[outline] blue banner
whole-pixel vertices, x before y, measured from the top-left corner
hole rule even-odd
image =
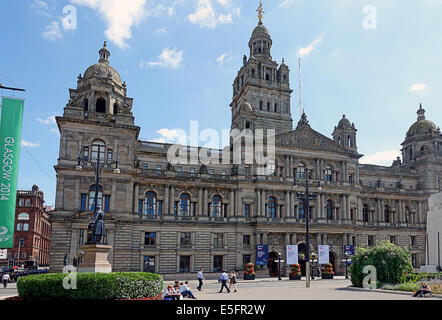
[[[268,264],[268,245],[257,245],[256,248],[256,265],[260,265],[265,266]]]

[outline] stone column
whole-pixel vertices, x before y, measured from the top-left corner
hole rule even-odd
[[[422,203],[419,199],[418,204],[418,216],[417,223],[419,224],[423,223],[422,207]]]
[[[203,197],[202,202],[203,200],[203,211],[202,216],[209,216],[208,209],[208,190],[205,188],[204,187],[203,193]]]
[[[229,212],[229,217],[233,217],[234,215],[235,207],[234,209],[235,203],[235,196],[234,198],[235,193],[234,190],[232,190],[230,191],[230,195]]]
[[[287,191],[285,193],[285,201],[286,199],[285,206],[285,213],[284,218],[286,218],[286,219],[290,217],[290,193],[291,192]]]
[[[133,212],[134,214],[138,214],[138,209],[139,185],[137,184],[136,183],[134,189]],[[111,198],[114,198],[114,188],[116,193],[116,184],[115,187],[113,182],[112,189],[112,194]],[[114,210],[114,208],[111,208],[111,210]],[[112,207],[113,205],[113,200],[112,202]]]
[[[170,186],[170,190],[169,207],[169,213],[170,215],[174,215],[174,212],[175,190],[173,185]],[[178,211],[178,208],[177,209]]]
[[[162,214],[167,215],[171,214],[170,213],[170,210],[169,205],[170,207],[169,189],[169,185],[165,185],[164,188],[164,213]]]
[[[295,191],[291,191],[290,194],[290,218],[294,218],[295,216],[294,208],[295,202]]]
[[[198,216],[202,216],[203,214],[202,202],[203,196],[203,189],[201,188],[199,188],[198,191],[197,209],[197,214]]]
[[[265,204],[266,199],[265,198],[265,191],[263,190],[261,190],[261,215],[262,217],[266,217]]]

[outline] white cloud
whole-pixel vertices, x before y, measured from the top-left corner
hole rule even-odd
[[[46,26],[45,30],[43,33],[43,37],[48,40],[55,41],[55,40],[63,38],[63,36],[62,32],[60,28],[60,23],[57,21],[53,21],[47,26]]]
[[[30,147],[39,147],[40,145],[39,143],[35,143],[23,140],[21,142],[21,146]]]
[[[395,160],[397,159],[396,158],[401,156],[401,155],[400,151],[394,150],[386,150],[388,151],[383,151],[375,153],[370,155],[366,155],[360,159],[360,163],[363,164],[371,164],[376,165],[391,166],[394,159]]]
[[[169,48],[165,48],[162,52],[158,57],[158,61],[140,62],[140,68],[155,67],[162,67],[170,69],[176,69],[180,66],[182,61],[183,61],[183,50],[179,51],[178,52],[175,48],[171,50]]]
[[[147,13],[144,7],[147,0],[127,0],[123,1],[119,0],[71,0],[72,3],[79,5],[86,6],[98,12],[106,22],[107,28],[105,32],[105,36],[116,44],[121,48],[128,48],[126,41],[132,37],[131,29],[134,25],[137,26],[147,14]]]
[[[170,129],[164,128],[156,131],[161,137],[154,140],[153,141],[153,142],[166,143],[175,143],[185,145],[187,144],[187,137],[185,131],[181,129]]]
[[[165,27],[163,27],[161,28],[156,30],[155,33],[158,34],[167,33],[167,31]]]
[[[228,24],[233,22],[233,15],[240,16],[240,8],[236,8],[232,10],[226,14],[217,15],[213,4],[211,0],[198,0],[198,3],[195,12],[188,15],[188,18],[191,23],[199,25],[201,27],[207,27],[213,29],[219,24]],[[216,0],[222,7],[231,9],[231,4],[230,0]]]
[[[423,83],[415,83],[417,84],[413,84],[409,89],[409,92],[419,92],[426,91],[427,89],[427,85]]]
[[[39,0],[35,0],[31,5],[31,8],[35,10],[35,12],[39,15],[50,17],[49,8],[47,3],[43,1]]]
[[[37,120],[39,123],[47,125],[52,124],[56,124],[56,121],[55,116],[49,116],[49,117],[45,119],[37,118]]]
[[[227,52],[229,53],[225,53],[218,57],[216,60],[220,66],[222,66],[227,62],[231,61],[233,58],[231,52]]]
[[[59,132],[56,128],[51,128],[50,131],[51,133],[56,134],[57,134],[58,136]]]
[[[294,3],[294,0],[283,0],[279,5],[280,9],[282,7],[287,7]]]
[[[312,51],[314,50],[316,46],[320,44],[323,41],[324,31],[320,36],[311,42],[307,47],[299,49],[298,52],[299,57],[303,57],[308,55]]]

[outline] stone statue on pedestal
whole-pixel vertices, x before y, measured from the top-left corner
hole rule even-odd
[[[105,218],[105,214],[99,205],[95,214],[93,222],[89,224],[88,229],[88,244],[94,244],[101,243],[102,239],[105,235],[105,226],[104,222]]]

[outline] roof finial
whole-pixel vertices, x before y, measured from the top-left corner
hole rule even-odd
[[[417,112],[418,116],[418,120],[424,120],[425,118],[425,111],[422,107],[422,103],[420,103],[419,108]]]
[[[263,8],[263,4],[261,0],[259,3],[259,6],[257,10],[256,11],[258,12],[259,24],[260,25],[262,25],[263,13],[264,13]]]
[[[107,48],[107,43],[108,42],[104,41],[103,48],[100,49],[99,54],[100,57],[99,62],[109,63],[109,59],[110,53],[108,49]]]

